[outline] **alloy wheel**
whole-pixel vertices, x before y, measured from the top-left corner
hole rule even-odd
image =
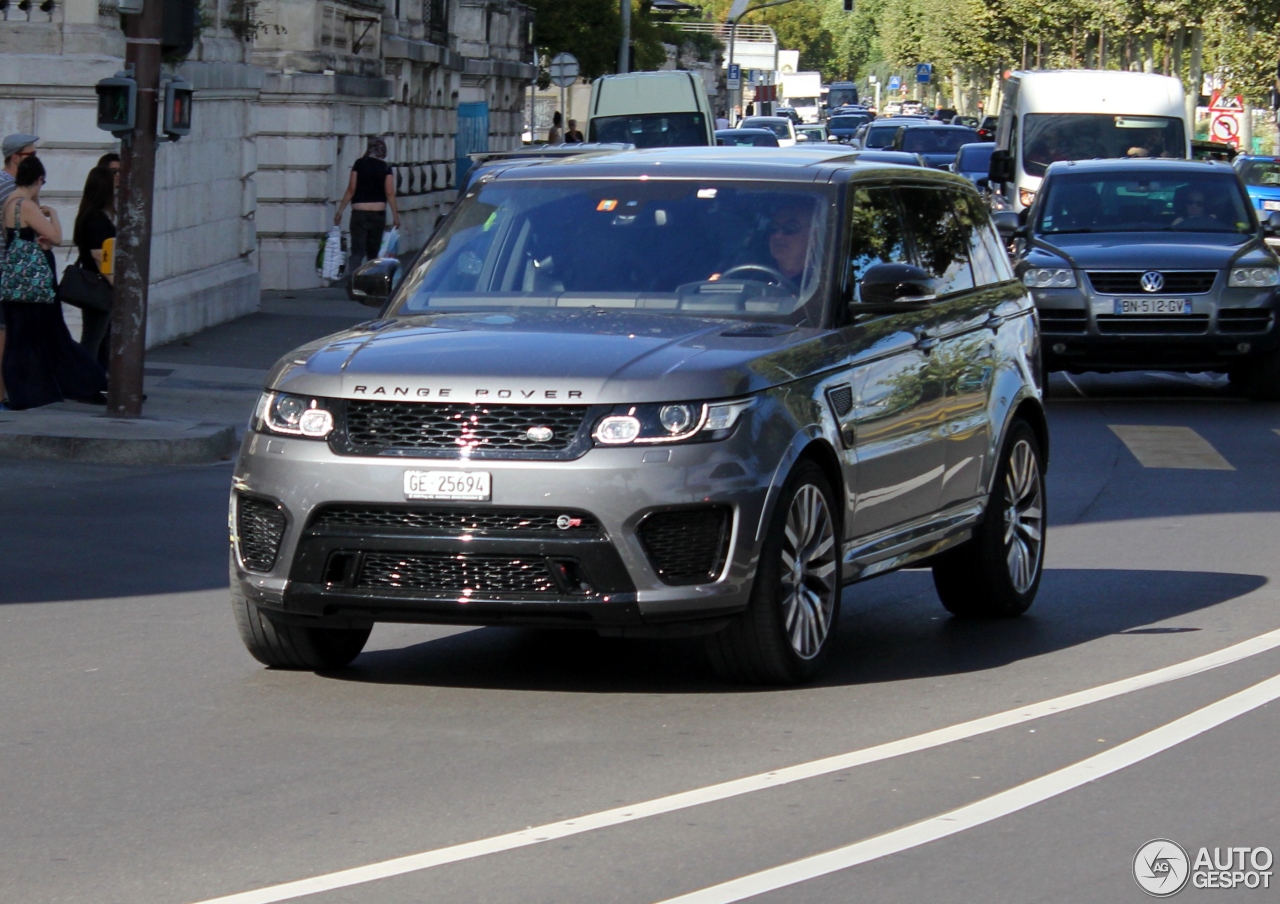
[[[785,631],[794,652],[801,658],[807,660],[819,655],[830,628],[838,593],[835,580],[837,547],[833,520],[823,493],[813,484],[804,484],[794,496],[786,519],[781,555],[781,591]]]
[[[1043,545],[1043,493],[1042,482],[1035,451],[1027,440],[1021,439],[1014,446],[1010,453],[1005,479],[1004,498],[1004,529],[1003,536],[1010,579],[1017,593],[1024,594],[1033,586],[1040,568]]]

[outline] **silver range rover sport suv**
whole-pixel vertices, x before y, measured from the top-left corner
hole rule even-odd
[[[615,635],[706,634],[712,661],[731,680],[786,684],[813,677],[832,645],[843,586],[908,565],[931,564],[942,604],[959,616],[996,617],[1023,613],[1037,592],[1044,557],[1046,433],[1033,302],[1013,273],[979,195],[963,178],[919,168],[863,163],[837,148],[778,152],[705,148],[637,151],[506,170],[471,187],[402,276],[390,260],[370,262],[355,278],[358,292],[387,298],[378,319],[299,348],[272,369],[237,462],[231,504],[231,591],[239,632],[252,655],[272,667],[339,668],[358,655],[376,621],[581,627]]]

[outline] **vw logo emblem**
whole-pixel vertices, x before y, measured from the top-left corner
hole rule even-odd
[[[543,426],[535,426],[529,428],[526,432],[526,437],[529,441],[537,443],[545,443],[550,441],[555,434],[551,428]]]
[[[1140,281],[1140,285],[1145,292],[1152,293],[1159,292],[1164,286],[1164,277],[1160,272],[1154,271],[1149,271],[1141,275]]]

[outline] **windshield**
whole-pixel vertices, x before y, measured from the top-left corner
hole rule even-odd
[[[891,144],[899,128],[903,128],[901,124],[882,126],[870,126],[863,141],[863,146],[869,148],[883,148]]]
[[[858,102],[858,93],[855,86],[842,86],[840,87],[831,87],[828,92],[827,101],[829,107],[834,108],[846,105],[856,105]]]
[[[828,121],[828,127],[832,129],[854,130],[864,123],[869,121],[869,117],[853,115],[839,115],[830,118]]]
[[[1041,207],[1038,231],[1043,234],[1064,233],[1184,231],[1251,234],[1256,228],[1233,174],[1156,172],[1143,174],[1113,172],[1099,174],[1071,173],[1053,175],[1048,181],[1048,190]]]
[[[687,113],[668,113],[638,114],[598,117],[591,119],[589,141],[630,143],[640,148],[707,145],[707,125],[702,113],[691,112]]]
[[[548,180],[483,184],[460,202],[407,275],[392,307],[395,314],[458,310],[562,307],[638,309],[691,316],[780,320],[817,325],[821,323],[821,285],[831,206],[820,189],[787,185],[684,180],[570,181]]]
[[[962,145],[978,141],[976,133],[966,129],[935,129],[915,127],[906,130],[903,136],[902,150],[913,153],[930,154],[956,154]]]
[[[1280,187],[1280,161],[1274,160],[1249,160],[1239,164],[1239,172],[1246,185]]]
[[[741,123],[741,128],[748,128],[767,129],[773,132],[778,138],[787,139],[791,137],[787,121],[779,119],[752,119],[748,118]]]
[[[1043,176],[1048,164],[1064,160],[1107,159],[1130,157],[1153,157],[1186,158],[1186,141],[1182,120],[1174,117],[1097,114],[1028,114],[1025,118],[1024,133],[1022,139],[1023,169],[1030,176]]]
[[[741,130],[724,130],[717,133],[717,139],[719,143],[729,146],[744,146],[777,147],[778,143],[777,138],[771,133]]]
[[[988,142],[975,147],[965,147],[959,152],[956,165],[958,171],[967,172],[980,171],[985,173],[989,170],[991,156],[995,146]]]

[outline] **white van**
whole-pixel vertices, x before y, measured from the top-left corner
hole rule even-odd
[[[1121,71],[1063,70],[1014,72],[1006,82],[991,164],[991,186],[1016,211],[1022,211],[1032,203],[1048,164],[1060,160],[1136,157],[1190,158],[1191,129],[1186,124],[1183,87],[1179,79],[1159,75]]]
[[[587,141],[629,143],[639,148],[681,146],[714,146],[714,120],[703,80],[694,72],[669,70],[604,76],[593,81],[589,109]]]

